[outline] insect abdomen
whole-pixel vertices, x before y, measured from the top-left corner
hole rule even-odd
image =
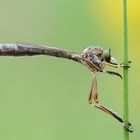
[[[36,48],[28,47],[24,47],[19,45],[13,44],[0,44],[0,55],[7,56],[21,56],[30,55],[28,56],[32,55],[36,55],[43,54],[44,50],[45,49]]]

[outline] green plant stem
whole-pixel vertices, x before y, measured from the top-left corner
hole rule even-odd
[[[124,76],[123,83],[123,116],[126,124],[128,124],[129,109],[128,94],[128,68],[124,67],[123,72],[123,78]],[[124,54],[124,61],[123,59],[124,65],[128,66],[126,65],[128,65],[128,37],[127,22],[127,0],[123,0],[123,38]],[[129,140],[129,132],[124,129],[123,132],[123,140]]]

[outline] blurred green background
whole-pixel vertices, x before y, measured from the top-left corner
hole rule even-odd
[[[21,58],[7,57],[1,57],[0,60],[0,139],[3,140],[90,140],[94,139],[99,140],[115,140],[122,139],[122,127],[117,121],[93,107],[88,105],[88,95],[90,90],[92,79],[91,74],[87,68],[77,63],[70,61],[47,56],[39,56],[37,57],[25,57]],[[123,59],[122,36],[122,0],[41,0],[37,1],[33,0],[0,0],[0,43],[14,43],[18,41],[24,42],[28,42],[36,44],[45,44],[53,47],[64,48],[74,51],[83,51],[83,49],[92,44],[98,45],[105,49],[106,48],[111,48],[113,56],[121,63]],[[140,90],[138,89],[139,83],[139,76],[140,66],[139,59],[140,43],[139,39],[140,33],[140,0],[128,0],[128,10],[129,40],[129,58],[132,62],[131,69],[129,70],[130,120],[134,126],[135,130],[134,134],[130,134],[130,139],[135,140],[139,139],[140,135],[139,131],[140,129],[140,112],[138,108],[140,105],[139,96]],[[122,87],[122,82],[119,78],[100,73],[97,75],[100,95],[100,102],[110,108],[122,115],[123,98]],[[122,70],[117,70],[118,72],[122,73]]]

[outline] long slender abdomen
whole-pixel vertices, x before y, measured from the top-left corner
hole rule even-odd
[[[36,45],[28,43],[18,43],[14,44],[0,44],[0,55],[5,56],[24,56],[41,55],[46,55],[62,58],[70,59],[75,61],[78,62],[82,63],[82,58],[81,53],[75,52],[71,52],[63,49],[55,48],[50,47],[42,45]]]
[[[21,56],[30,55],[28,56],[35,55],[44,54],[44,49],[42,48],[26,47],[25,47],[15,44],[0,44],[0,55],[5,56]]]

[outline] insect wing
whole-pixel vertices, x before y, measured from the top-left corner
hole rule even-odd
[[[94,68],[97,72],[98,71],[102,72],[102,70],[99,65],[95,64],[91,61],[90,61],[86,58],[84,58],[85,61],[90,68],[94,70]]]

